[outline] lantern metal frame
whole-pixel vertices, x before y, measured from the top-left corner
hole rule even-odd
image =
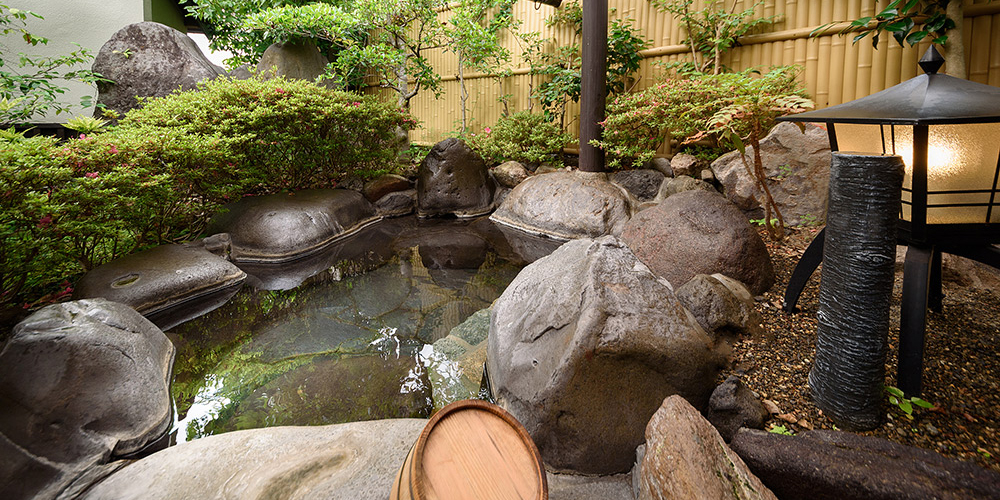
[[[902,207],[896,227],[899,244],[909,246],[905,257],[897,385],[908,395],[918,395],[921,390],[922,361],[927,307],[940,311],[943,296],[941,292],[941,253],[948,253],[963,256],[1000,269],[1000,249],[993,245],[1000,242],[1000,223],[990,221],[1000,208],[1000,154],[997,159],[991,187],[981,189],[941,191],[928,191],[928,160],[930,128],[938,125],[1000,123],[1000,88],[973,82],[937,73],[945,61],[932,45],[918,63],[925,73],[875,94],[829,108],[778,118],[779,121],[822,123],[826,125],[832,151],[839,151],[836,124],[857,124],[878,125],[882,134],[883,154],[895,154],[896,132],[899,127],[911,127],[912,133],[911,186],[902,190],[910,195],[910,201],[901,200],[902,205],[910,205],[909,220],[904,220]],[[821,262],[825,231],[821,231],[806,250],[793,272],[786,290],[784,310],[793,313],[799,295],[811,275]],[[986,207],[984,222],[928,223],[927,209],[946,209],[953,207]],[[989,202],[928,204],[931,195],[987,195]]]

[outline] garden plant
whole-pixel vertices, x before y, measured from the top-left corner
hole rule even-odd
[[[33,117],[48,114],[56,115],[71,112],[73,106],[60,100],[61,95],[67,90],[60,82],[77,81],[93,85],[102,80],[101,75],[81,67],[82,63],[88,65],[93,58],[90,50],[80,48],[65,55],[44,57],[18,52],[19,59],[15,67],[7,67],[0,58],[0,127],[6,128],[12,125],[24,123]],[[10,7],[0,2],[0,52],[13,54],[17,50],[13,45],[18,42],[24,42],[29,48],[48,44],[49,40],[31,33],[27,28],[28,18],[44,19],[39,15],[30,11]],[[82,109],[93,105],[93,96],[84,96],[79,104]]]
[[[35,304],[44,294],[65,292],[75,276],[120,256],[158,244],[191,240],[199,236],[211,215],[227,203],[244,196],[321,187],[333,187],[346,175],[372,176],[395,169],[396,128],[412,129],[414,121],[397,107],[366,96],[329,90],[304,81],[220,79],[200,84],[198,89],[144,101],[144,106],[125,115],[118,124],[101,133],[99,128],[64,142],[5,131],[0,137],[0,202],[4,222],[0,227],[0,253],[4,262],[0,293],[0,309]]]

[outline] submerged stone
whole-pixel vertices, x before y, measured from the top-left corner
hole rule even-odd
[[[322,425],[355,421],[394,418],[425,418],[430,416],[432,406],[431,387],[426,371],[412,356],[391,356],[368,355],[333,358],[312,362],[282,374],[256,389],[240,401],[235,403],[225,420],[217,420],[210,425],[213,434],[243,429],[289,425]]]

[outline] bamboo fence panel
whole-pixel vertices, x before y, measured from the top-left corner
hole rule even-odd
[[[725,55],[723,63],[733,70],[784,65],[801,66],[800,80],[819,108],[859,98],[884,89],[916,75],[919,70],[917,61],[930,42],[926,41],[915,47],[901,47],[887,34],[881,37],[877,49],[873,49],[870,36],[855,44],[851,43],[852,35],[838,36],[836,28],[818,37],[809,36],[814,29],[826,23],[849,20],[872,15],[886,5],[888,0],[766,0],[759,6],[755,0],[735,0],[738,11],[754,6],[758,16],[778,16],[774,24],[742,38],[739,45]],[[540,112],[540,104],[530,96],[543,77],[530,75],[530,66],[523,58],[524,49],[514,36],[507,35],[502,43],[512,53],[507,68],[511,75],[500,79],[468,70],[464,71],[469,94],[468,111],[471,132],[478,133],[501,117],[503,113],[525,110]],[[610,19],[630,19],[641,36],[650,41],[631,89],[639,90],[652,85],[667,74],[661,65],[691,60],[690,50],[682,44],[687,31],[672,15],[659,11],[647,0],[609,0]],[[445,48],[430,51],[429,61],[442,77],[440,99],[424,89],[411,102],[411,111],[423,126],[410,135],[416,143],[432,143],[459,132],[461,107],[457,56]],[[964,43],[969,80],[1000,86],[1000,2],[984,0],[965,0]],[[514,5],[514,17],[522,22],[520,32],[537,32],[541,38],[556,40],[548,48],[580,41],[570,27],[547,27],[544,21],[556,11],[551,6],[537,5],[530,0],[521,0]],[[571,103],[567,113],[568,130],[575,134],[578,106]],[[366,90],[395,100],[395,95],[383,89],[371,88]],[[704,8],[707,0],[695,0],[692,9]],[[445,23],[451,13],[444,9],[438,17]],[[508,94],[506,106],[497,99]],[[733,0],[723,0],[731,8]]]

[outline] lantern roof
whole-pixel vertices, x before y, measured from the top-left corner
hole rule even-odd
[[[844,123],[921,125],[1000,122],[1000,88],[936,73],[944,60],[932,45],[919,62],[925,73],[877,93],[845,103],[818,110],[778,118],[777,121]]]

